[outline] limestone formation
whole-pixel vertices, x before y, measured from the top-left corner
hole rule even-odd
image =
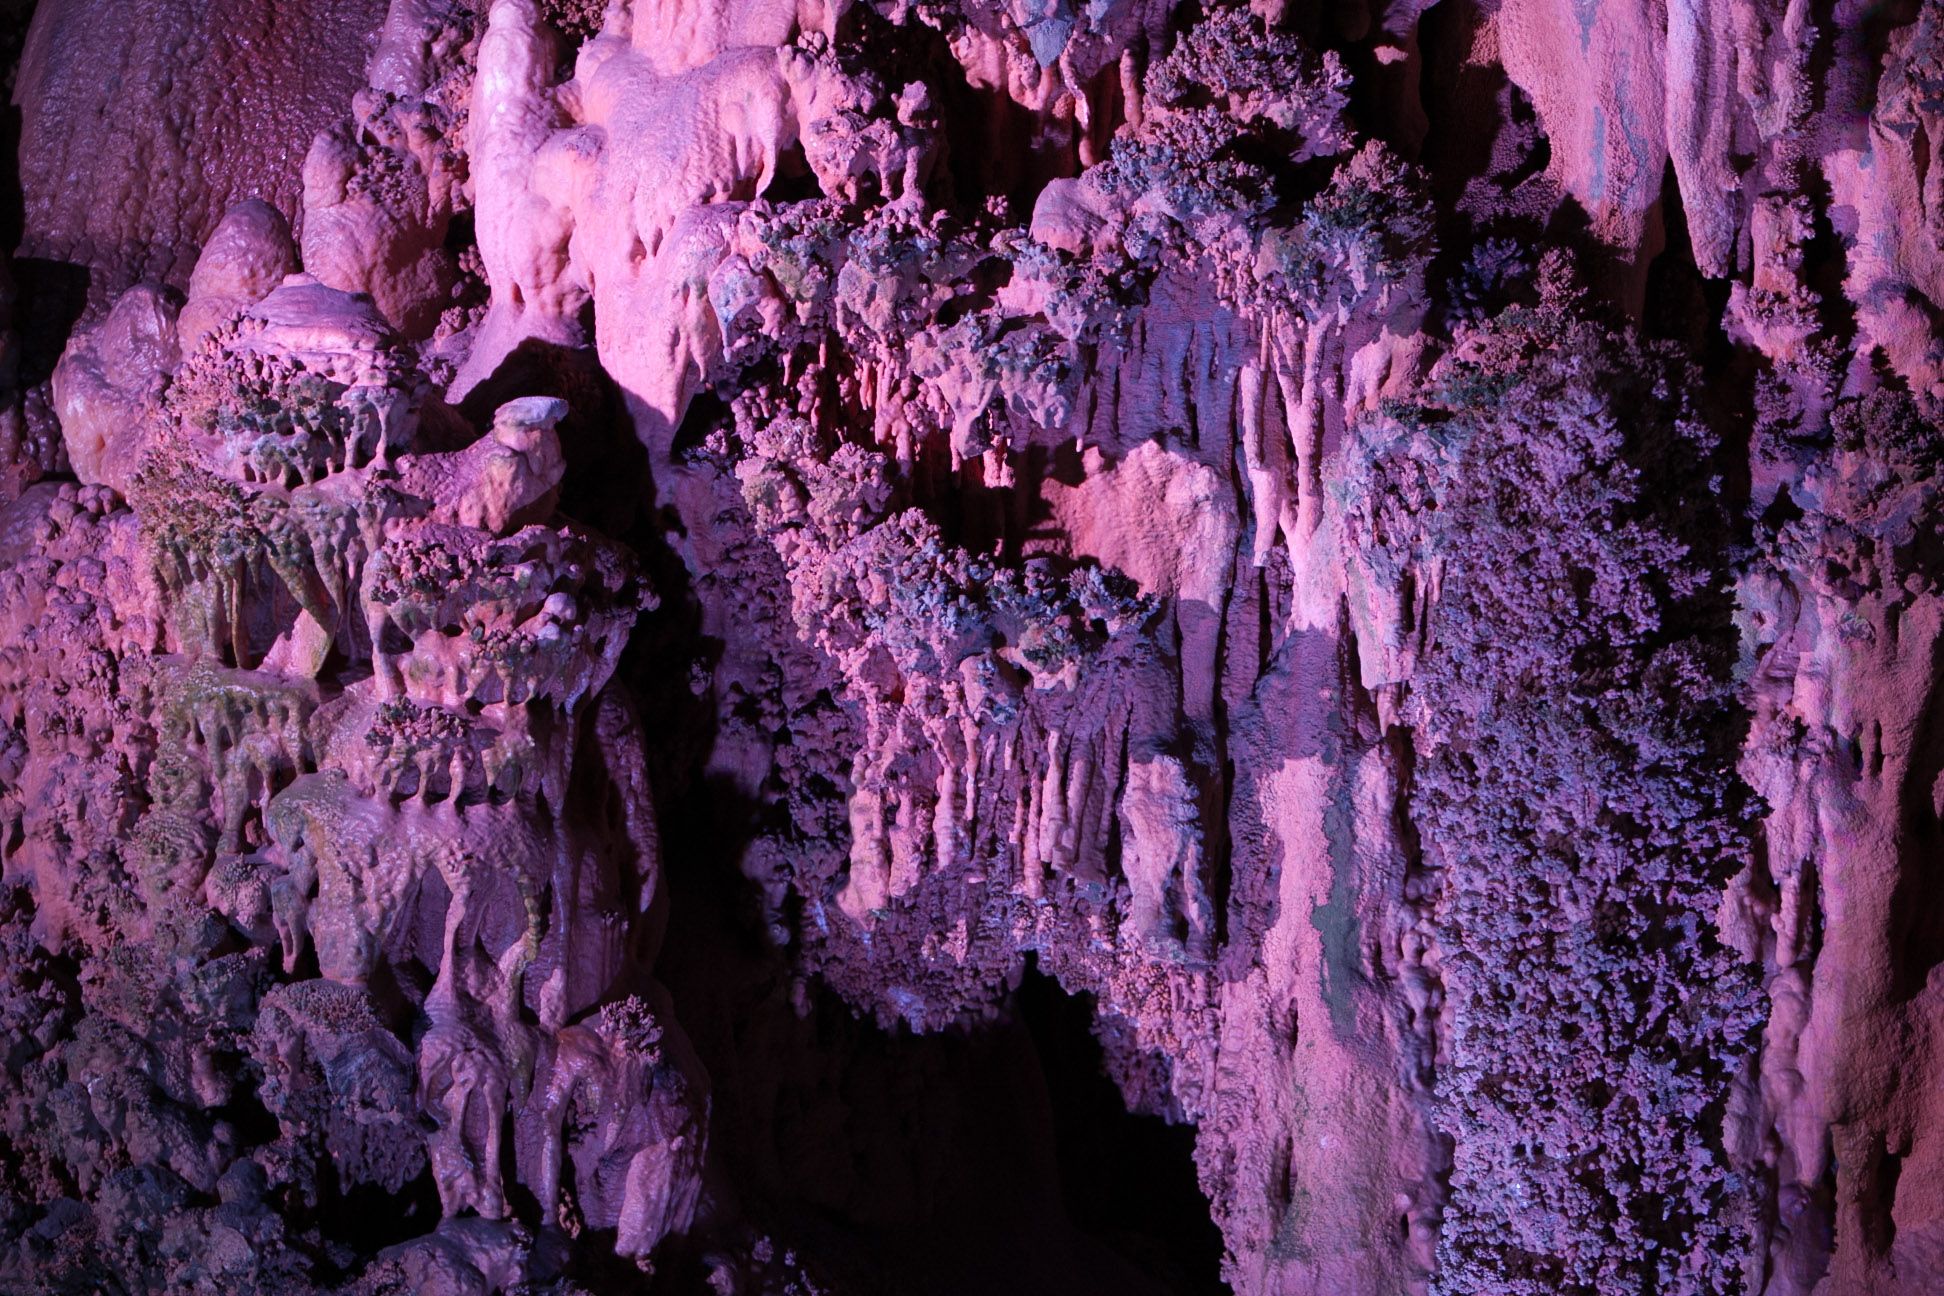
[[[1935,0],[1201,0],[397,0],[374,4],[41,0],[14,42],[19,186],[0,292],[0,1289],[29,1293],[1235,1293],[1239,1296],[1911,1296],[1943,1290],[1944,756],[1944,7]]]

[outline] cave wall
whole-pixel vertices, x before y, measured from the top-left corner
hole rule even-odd
[[[177,6],[41,0],[15,43],[11,262],[0,269],[0,1287],[139,1292],[1228,1290],[1270,1296],[1430,1293],[1926,1293],[1944,1286],[1944,1162],[1937,1130],[1940,786],[1944,4],[1837,0],[936,4],[771,0],[461,0]],[[1075,1205],[1073,1145],[1106,1100],[1071,1074],[1075,1030],[1127,1118],[1175,1128],[1221,1250],[1218,1276]]]

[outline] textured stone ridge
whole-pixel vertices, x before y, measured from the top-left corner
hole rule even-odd
[[[1245,1296],[1912,1296],[1944,1290],[1944,891],[1944,682],[1944,6],[1935,1],[1057,0],[391,0],[41,0],[0,35],[18,115],[0,255],[0,1290],[269,1296],[1227,1292]]]

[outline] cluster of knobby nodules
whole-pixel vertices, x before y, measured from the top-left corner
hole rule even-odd
[[[19,56],[21,247],[0,303],[0,1290],[39,1293],[813,1293],[1229,1289],[1243,1296],[1916,1296],[1944,1285],[1944,507],[1944,4],[1677,4],[980,0],[301,0],[290,6],[40,0]],[[1221,1245],[1201,1284],[1057,1219],[943,1218],[1006,1191],[923,1146],[982,1102],[916,1041],[984,1039],[1016,1022],[1029,975],[1091,1002],[1094,1050],[1126,1111],[1193,1129],[1193,1175]],[[315,54],[283,80],[277,49]]]

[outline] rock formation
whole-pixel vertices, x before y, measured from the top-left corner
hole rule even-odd
[[[1358,0],[1348,3],[435,0],[195,6],[40,0],[17,40],[18,196],[0,288],[0,1288],[30,1293],[1233,1292],[1241,1296],[1914,1296],[1944,1289],[1944,1140],[1939,1137],[1944,590],[1944,6],[1933,0]]]

